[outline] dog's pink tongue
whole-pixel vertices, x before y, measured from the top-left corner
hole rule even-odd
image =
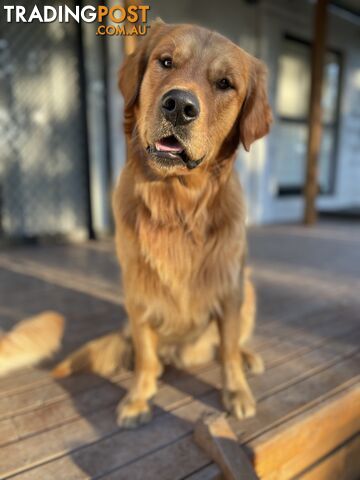
[[[173,140],[171,141],[162,140],[155,143],[156,148],[158,151],[162,151],[176,153],[180,153],[183,151],[183,147],[177,142]]]

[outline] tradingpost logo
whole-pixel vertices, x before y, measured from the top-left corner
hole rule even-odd
[[[141,35],[145,35],[148,27],[147,23],[150,6],[146,5],[132,5],[125,7],[120,5],[111,7],[103,6],[76,6],[72,8],[66,5],[61,5],[57,6],[47,5],[27,7],[22,5],[3,5],[3,12],[0,11],[0,17],[5,18],[6,23],[50,23],[54,22],[65,23],[69,23],[70,21],[90,23],[98,23],[96,34],[102,36],[107,35],[114,36],[125,35],[123,36]]]

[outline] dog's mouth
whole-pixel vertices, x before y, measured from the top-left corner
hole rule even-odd
[[[189,157],[183,144],[173,135],[164,137],[154,143],[155,144],[147,148],[148,153],[154,157],[160,165],[162,167],[185,166],[189,169],[192,169],[196,167],[201,163],[202,159],[198,160],[194,160]]]

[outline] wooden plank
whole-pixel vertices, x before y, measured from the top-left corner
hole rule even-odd
[[[260,477],[269,480],[279,480],[292,478],[298,474],[304,469],[331,451],[360,430],[360,383],[332,397],[300,415],[276,428],[251,442],[250,446],[253,452],[256,470]]]
[[[174,441],[173,449],[176,450],[177,437],[181,437],[191,434],[194,421],[205,411],[218,411],[222,409],[216,392],[211,392],[197,399],[189,402],[169,412],[158,415],[150,424],[135,432],[121,431],[113,429],[113,433],[84,448],[84,444],[100,438],[94,431],[89,431],[90,426],[83,419],[72,423],[70,428],[52,430],[44,436],[38,435],[35,442],[33,438],[15,444],[15,450],[6,447],[2,449],[5,460],[2,473],[14,473],[29,465],[35,466],[40,463],[48,462],[22,474],[17,478],[32,479],[55,476],[60,470],[69,478],[81,478],[82,466],[87,465],[88,472],[93,476],[101,475],[114,469],[119,468],[140,457],[144,457]],[[328,369],[310,377],[268,397],[266,388],[261,391],[254,387],[256,397],[260,399],[257,417],[240,422],[241,432],[246,431],[246,437],[250,440],[252,436],[256,435],[280,421],[283,416],[295,415],[303,410],[312,401],[345,383],[350,382],[357,370],[357,363],[352,358],[342,361]],[[101,418],[94,415],[89,419],[97,428],[106,422],[111,429],[111,420],[108,415]],[[78,450],[72,450],[71,455],[56,459],[56,456],[64,455],[69,449],[64,439],[72,438],[72,444],[83,446]],[[205,465],[203,461],[199,459],[198,469]],[[27,451],[26,444],[31,445],[31,452]],[[139,459],[139,469],[144,472]],[[24,459],[24,452],[28,453]],[[87,425],[88,431],[84,432]]]
[[[330,452],[327,456],[306,470],[307,471],[298,475],[299,480],[358,480],[360,477],[360,434],[359,434],[352,438],[335,450]]]
[[[66,387],[65,392],[70,389],[71,395],[67,394],[50,402],[47,396],[56,395],[57,389],[41,388],[40,404],[37,408],[22,412],[0,421],[0,446],[61,425],[78,418],[82,415],[89,414],[93,411],[110,407],[114,408],[123,394],[124,390],[130,386],[132,379],[131,373],[126,373],[112,378],[113,385],[97,377],[89,376],[68,379],[64,380]],[[168,402],[180,400],[176,386],[184,391],[188,390],[191,395],[202,394],[212,388],[211,384],[199,383],[200,391],[196,385],[189,389],[188,385],[190,376],[195,376],[200,380],[219,382],[219,369],[211,373],[216,367],[213,363],[189,371],[171,372],[166,374],[164,380],[159,384],[160,389],[157,398],[162,398],[162,390],[164,385],[173,383],[174,388],[168,387],[168,394],[164,396],[165,402],[158,403],[166,408]],[[262,352],[269,368],[274,364],[278,364],[287,359],[291,355],[295,355],[293,346],[284,349],[284,344],[271,344]],[[44,396],[48,399],[48,404],[43,403]],[[36,396],[34,392],[30,392],[28,396]],[[84,389],[84,383],[88,387]],[[174,398],[170,397],[173,392]]]
[[[308,404],[313,401],[317,403],[319,395],[321,396],[323,391],[324,399],[328,395],[330,386],[333,385],[334,376],[338,376],[334,371],[334,375],[328,371],[327,374],[309,378],[302,383],[292,386],[285,390],[283,390],[271,397],[259,402],[258,409],[258,418],[248,419],[241,422],[243,435],[241,441],[246,443],[250,440],[252,436],[256,435],[256,431],[263,428],[266,424],[270,431],[272,424],[276,424],[280,420],[282,416],[301,414],[303,410],[308,408]],[[176,441],[172,446],[167,449],[166,453],[168,460],[176,463],[176,459],[178,454],[177,448],[178,448]],[[199,457],[199,464],[192,463],[192,469],[199,469],[203,466],[207,465],[208,461],[204,464]],[[123,478],[127,478],[127,467],[120,469]],[[138,471],[144,471],[141,458],[137,464]],[[344,363],[340,368],[345,372],[349,373]],[[152,471],[150,468],[147,472],[150,478],[152,478]],[[116,479],[115,473],[113,473],[110,479]],[[345,383],[344,387],[340,385],[339,389],[347,388]],[[353,362],[352,369],[357,370]],[[305,399],[303,392],[307,392]],[[211,402],[207,402],[209,406],[213,404]],[[186,411],[192,407],[188,406]],[[108,480],[106,475],[103,477]],[[349,378],[351,383],[351,374]],[[147,461],[147,465],[151,462]],[[192,474],[190,469],[189,474]]]
[[[251,385],[255,390],[263,388],[266,388],[269,394],[282,388],[285,388],[295,382],[298,382],[312,375],[319,374],[324,370],[336,365],[338,361],[352,355],[358,351],[358,347],[339,345],[329,345],[320,349],[316,349],[294,359],[280,364],[271,369],[268,373],[251,379]]]
[[[319,310],[315,307],[298,310],[294,313],[283,313],[282,318],[278,318],[275,322],[264,318],[264,325],[259,326],[256,330],[254,339],[250,340],[253,348],[258,349],[265,346],[269,347],[279,341],[291,339],[297,343],[304,343],[304,346],[309,345],[312,339],[314,344],[320,343],[314,334],[321,328],[319,334],[324,335],[324,341],[327,341],[329,337],[328,332],[329,324],[335,321],[338,325],[338,317],[345,318],[347,315],[347,309],[336,307]],[[0,397],[7,396],[41,386],[53,382],[53,379],[46,370],[32,369],[24,369],[9,376],[0,379]],[[71,350],[71,344],[78,345],[81,341],[85,329],[89,334],[89,328],[88,324],[91,324],[91,335],[95,337],[109,330],[111,326],[107,327],[108,322],[100,324],[96,321],[99,315],[109,317],[109,312],[104,313],[90,314],[86,313],[86,322],[80,320],[79,317],[71,319],[71,343],[67,338],[65,350]],[[114,306],[115,314],[114,326],[118,326],[118,308]],[[311,334],[304,332],[304,326],[311,322]],[[80,323],[79,328],[74,328],[74,323]],[[326,332],[322,332],[326,324]],[[51,398],[48,391],[48,398]],[[346,333],[345,329],[342,333]]]
[[[308,239],[329,242],[335,242],[345,247],[344,243],[349,244],[358,243],[360,240],[360,230],[355,222],[349,223],[342,222],[341,230],[339,229],[337,224],[332,221],[328,222],[322,222],[313,229],[304,229],[303,225],[297,224],[274,224],[266,226],[266,234],[267,240],[273,234],[284,238],[287,242],[291,242],[294,240]],[[251,227],[249,230],[250,245],[252,240],[258,238],[261,240],[265,239],[263,227]]]
[[[90,339],[96,338],[116,329],[121,327],[121,310],[116,308],[115,313],[107,310],[94,314],[88,314],[72,316],[68,319],[62,351],[52,360],[44,363],[43,365],[33,369],[25,368],[15,372],[5,377],[0,377],[0,397],[11,397],[25,392],[29,390],[35,390],[48,384],[54,383],[50,369],[60,358],[64,358],[67,352],[72,351]],[[105,321],[99,319],[105,317]]]
[[[31,408],[31,403],[37,404],[37,391],[43,398],[42,389],[55,384],[50,372],[50,367],[56,360],[56,358],[50,362],[46,362],[43,367],[38,367],[38,369],[22,369],[6,377],[0,378],[0,419],[4,414],[5,410],[8,415],[11,411],[22,410],[24,405],[25,410]],[[96,313],[95,317],[88,315],[85,317],[91,325],[91,331],[84,321],[81,329],[74,327],[68,320],[67,325],[68,330],[65,334],[66,343],[63,348],[61,354],[57,356],[57,360],[61,358],[71,351],[78,347],[87,339],[100,336],[113,330],[121,325],[120,319],[120,314],[116,323],[112,321],[110,312],[103,312],[102,316]],[[105,321],[98,321],[99,317],[108,315],[109,319]],[[50,391],[47,391],[47,398],[49,402],[52,397]],[[74,383],[74,386],[78,386],[75,380],[68,379],[70,383]],[[79,316],[77,318],[71,320],[79,320]],[[89,387],[93,386],[90,382]],[[24,402],[20,401],[24,398]]]
[[[18,394],[13,395],[0,398],[0,418],[7,418],[11,416],[23,413],[61,400],[68,397],[69,392],[74,395],[88,389],[101,385],[105,382],[98,377],[90,376],[80,376],[66,379],[59,383],[52,382],[47,385],[43,384],[29,391],[27,390]],[[324,344],[331,338],[341,335],[342,336],[353,329],[357,325],[357,321],[352,319],[347,321],[345,325],[338,321],[337,315],[332,316],[328,314],[320,317],[321,321],[318,326],[314,318],[314,324],[311,329],[311,333],[292,331],[293,335],[289,335],[285,328],[284,335],[289,337],[292,341],[276,344],[271,344],[273,348],[271,352],[259,348],[260,353],[264,352],[264,359],[266,364],[268,361],[275,362],[274,355],[278,355],[277,361],[280,363],[285,359],[295,358],[298,354],[308,351],[315,346]],[[129,374],[124,374],[113,380],[117,381],[123,378],[127,378]],[[270,336],[269,341],[274,341]]]
[[[0,378],[0,398],[19,394],[26,391],[35,389],[54,382],[54,380],[49,369],[40,369],[41,367],[36,368],[25,368],[15,372],[11,375]],[[264,348],[271,348],[272,345],[280,342],[274,331],[273,337],[256,335],[252,340],[252,346],[256,349],[261,347]],[[72,343],[78,346],[80,338],[83,334],[82,328],[79,332],[75,331],[72,337]],[[103,333],[108,333],[109,327],[105,325],[105,329],[101,323],[101,331],[97,328],[91,331],[95,338],[105,330]],[[88,317],[89,323],[92,323],[95,319]],[[89,330],[88,325],[83,325],[83,328]],[[67,341],[67,349],[72,348]],[[65,356],[62,352],[61,357]],[[94,322],[95,324],[101,322]]]
[[[255,261],[255,280],[259,280],[264,283],[278,287],[282,287],[290,295],[292,291],[294,296],[297,300],[293,306],[297,306],[301,300],[311,304],[316,296],[329,301],[329,302],[346,301],[357,304],[360,300],[356,294],[360,287],[360,280],[356,277],[344,274],[340,275],[336,270],[329,273],[325,273],[317,268],[303,267],[299,265],[294,266],[288,265],[284,262],[277,263],[273,261],[266,263],[262,261],[258,263]],[[297,291],[297,295],[293,293]],[[294,273],[295,268],[296,276]]]
[[[63,380],[60,385],[66,387],[63,389],[56,384],[46,386],[42,385],[38,388],[34,388],[32,392],[22,392],[18,395],[11,396],[4,400],[3,406],[0,399],[0,415],[2,406],[7,415],[18,413],[25,413],[22,409],[23,405],[26,405],[26,410],[46,405],[51,403],[60,401],[62,397],[66,397],[69,390],[73,396],[89,387],[89,389],[105,384],[103,380],[99,378],[91,376],[87,377],[80,376]],[[274,365],[293,358],[318,346],[326,344],[335,335],[338,340],[355,343],[357,337],[351,334],[351,338],[345,338],[347,332],[352,331],[350,323],[344,327],[338,322],[332,326],[327,324],[327,335],[322,335],[318,339],[316,335],[310,336],[307,335],[303,336],[303,344],[301,344],[301,335],[295,335],[294,344],[291,341],[280,343],[270,337],[269,344],[265,343],[260,346],[259,351],[263,356],[266,364]],[[125,373],[121,375],[113,377],[111,381],[118,382],[127,378],[129,374]],[[209,366],[205,366],[205,367],[194,369],[189,374],[194,374]],[[317,331],[313,326],[313,334]],[[341,337],[337,336],[341,329]],[[300,346],[296,345],[299,341]]]
[[[208,461],[208,457],[194,442],[192,437],[188,435],[176,442],[176,459],[172,452],[173,444],[168,445],[163,448],[158,450],[147,456],[141,462],[141,468],[139,468],[137,459],[131,462],[122,469],[118,469],[105,475],[106,480],[138,480],[151,479],[172,480],[181,479],[188,476],[189,472],[194,471],[199,461],[200,457],[204,463]]]
[[[90,316],[99,315],[106,324],[108,319],[106,311],[111,319],[115,319],[115,312],[117,312],[118,321],[121,320],[121,310],[118,304],[84,293],[73,290],[69,288],[56,286],[46,281],[35,279],[33,277],[7,271],[5,276],[4,270],[0,270],[0,276],[1,284],[10,281],[13,285],[11,290],[8,294],[4,294],[1,299],[2,305],[10,309],[13,305],[17,305],[15,311],[19,314],[18,321],[24,317],[33,315],[45,310],[53,310],[58,311],[64,315],[70,321],[69,325],[76,328],[81,328],[81,323],[78,327],[77,322],[78,317],[86,318],[86,314]],[[21,290],[21,295],[18,294],[19,290]]]
[[[290,385],[286,388],[270,396],[266,396],[262,401],[261,408],[256,417],[240,422],[234,421],[235,430],[238,435],[242,435],[246,432],[244,438],[248,441],[253,440],[256,431],[256,436],[262,435],[267,431],[296,416],[309,407],[310,402],[318,401],[321,396],[326,396],[328,391],[333,390],[333,382],[339,382],[340,386],[347,382],[351,385],[355,385],[358,380],[358,359],[355,355],[330,366],[325,370],[319,369],[317,373],[300,381]],[[250,429],[254,433],[248,435]]]
[[[220,468],[226,480],[259,480],[255,472],[248,456],[239,443],[237,438],[226,419],[225,414],[211,414],[203,417],[196,422],[194,430],[193,438],[197,445],[204,450],[207,454]]]
[[[5,397],[0,398],[0,418],[8,418],[52,404],[54,404],[72,394],[76,394],[88,390],[92,389],[106,383],[104,379],[91,375],[83,375],[65,379],[60,382],[53,381],[45,385],[36,386],[33,390],[29,390]]]
[[[5,394],[6,390],[6,380],[8,379],[5,379],[5,386],[0,380],[0,396]],[[27,374],[23,377],[25,378],[25,382],[21,382],[21,386],[18,387],[22,390],[26,388],[27,378]],[[71,335],[71,338],[74,343],[78,341],[74,335]],[[280,326],[280,322],[276,322],[274,323],[278,325],[279,328]],[[270,329],[270,326],[271,322],[267,322],[270,324],[266,327]],[[66,348],[68,349],[70,348],[68,342]],[[54,255],[49,255],[50,258],[54,257],[52,256]],[[114,306],[114,310],[116,310],[116,306]],[[310,314],[308,318],[312,318]],[[108,317],[108,314],[104,316]],[[88,328],[86,324],[85,328]],[[31,376],[28,380],[30,381]],[[66,302],[69,303],[73,303],[71,302]],[[96,322],[93,323],[96,324]],[[90,317],[89,320],[90,322]]]
[[[81,394],[85,390],[103,386],[105,382],[102,378],[89,375],[85,376],[81,375],[65,379],[58,383],[47,372],[45,377],[38,383],[30,384],[18,389],[12,394],[0,395],[0,419],[25,413],[28,411],[57,402],[67,397],[69,392],[73,395]],[[278,361],[291,350],[291,346],[285,347],[278,341],[276,337],[270,338],[268,337],[266,341],[262,343],[262,347],[259,348],[259,352],[265,352],[265,360],[269,359],[268,353],[274,355],[279,351]],[[125,372],[110,379],[116,383],[129,377],[129,373]],[[192,370],[193,373],[209,367],[209,364]],[[10,385],[14,388],[14,384],[10,381]]]
[[[146,471],[149,476],[149,478],[156,478],[156,476],[153,477],[154,470],[152,467],[152,453],[132,464],[130,468],[126,466],[114,471],[109,475],[105,474],[102,478],[109,480],[114,480],[118,478],[133,478],[129,475],[141,474],[139,473]],[[193,457],[191,467],[187,471],[187,475],[191,478],[198,480],[198,478],[210,480],[215,480],[219,475],[219,471],[215,466],[205,467],[205,472],[201,472],[197,475],[192,476],[192,472],[198,470],[201,465],[207,465],[208,461],[205,463],[199,456],[196,463],[196,458]],[[179,448],[180,440],[163,449],[163,455],[161,455],[161,451],[157,451],[157,458],[162,458],[166,456],[168,463],[176,465],[179,452]],[[174,480],[182,478],[175,475],[172,477]],[[185,441],[181,438],[181,442]],[[144,468],[146,465],[146,470]]]
[[[34,278],[52,285],[86,294],[102,300],[110,302],[117,305],[123,305],[122,296],[120,292],[120,287],[116,288],[115,284],[108,285],[106,282],[100,283],[100,288],[96,281],[85,280],[85,275],[78,274],[74,277],[66,272],[62,274],[55,269],[49,268],[45,266],[37,264],[28,260],[17,263],[8,259],[7,257],[0,255],[0,267],[14,273],[20,274],[25,277]]]
[[[32,266],[35,274],[36,267],[41,270],[43,268],[55,277],[57,272],[61,275],[77,278],[78,274],[86,282],[88,281],[93,282],[98,280],[100,285],[104,284],[112,288],[116,288],[119,283],[119,268],[115,252],[98,251],[95,249],[90,250],[83,244],[79,245],[43,245],[39,248],[30,247],[13,250],[8,250],[0,255],[0,259],[5,259],[15,264]],[[114,243],[111,244],[115,247]]]
[[[334,396],[330,396],[325,407],[327,411],[327,417],[332,413],[336,413],[332,418],[324,418],[323,405],[321,404],[305,412],[302,416],[305,421],[301,426],[301,420],[298,416],[292,421],[290,426],[285,424],[281,427],[286,438],[290,440],[286,447],[301,443],[300,458],[305,466],[309,460],[308,454],[304,459],[305,450],[310,450],[314,444],[315,451],[319,452],[319,447],[325,450],[329,447],[328,442],[325,446],[318,437],[309,443],[307,439],[297,437],[306,428],[309,436],[314,432],[320,431],[327,442],[329,435],[332,440],[328,427],[328,421],[332,423],[340,418],[343,422],[341,409],[339,415],[334,411],[346,406],[346,395],[353,395],[354,390],[345,390]],[[357,480],[360,476],[360,435],[356,434],[339,447],[331,451],[325,456],[302,472],[296,474],[296,478],[300,480]],[[218,480],[221,473],[218,466],[214,464],[210,464],[199,471],[189,476],[187,480]],[[277,459],[277,463],[281,462],[278,468],[282,469],[283,465],[290,459],[281,449],[281,445],[273,446],[269,457],[265,461],[271,460],[274,454]],[[264,474],[264,478],[273,478],[277,479],[288,478],[290,471],[286,470],[285,476],[276,470],[268,475]],[[255,461],[259,461],[257,439],[250,444]],[[293,425],[295,432],[295,439],[289,439],[287,428]],[[316,427],[316,415],[319,419],[319,415],[323,416],[322,424]],[[267,435],[272,443],[274,431],[270,431]],[[350,411],[354,412],[354,402],[350,406]],[[359,423],[359,414],[354,420]],[[337,429],[336,437],[339,441],[339,433]],[[350,429],[351,421],[345,427]],[[261,473],[259,465],[256,470]],[[266,446],[263,446],[263,455]],[[344,435],[344,429],[341,434]],[[293,477],[294,473],[289,476]],[[296,467],[301,468],[301,465]]]
[[[96,382],[92,388],[86,389],[77,393],[72,391],[73,395],[48,404],[43,404],[36,410],[32,410],[0,421],[0,446],[55,427],[76,419],[81,415],[90,414],[95,410],[108,408],[116,405],[123,393],[131,383],[131,375],[127,373],[112,378],[115,386],[96,377],[84,377]],[[300,349],[290,343],[288,349],[286,344],[271,345],[261,352],[268,367],[268,373],[264,376],[254,378],[251,382],[268,384],[267,379],[270,379],[269,389],[273,384],[277,388],[296,378],[308,374],[311,369],[333,358],[336,350],[339,355],[344,355],[344,349],[325,345],[314,352]],[[167,374],[164,381],[160,383],[160,390],[156,400],[159,406],[167,409],[167,402],[175,402],[179,401],[178,389],[189,392],[193,396],[204,394],[207,390],[220,386],[220,371],[217,365],[211,364],[201,368],[195,369],[191,372],[179,372],[172,376]],[[340,342],[349,343],[350,337],[354,344],[359,337],[359,333],[348,336],[339,337]],[[168,387],[166,396],[162,393],[165,384],[173,383],[173,388]],[[191,387],[191,375],[197,375],[197,383]],[[296,363],[289,363],[290,358],[297,358]],[[72,378],[72,385],[78,379]]]
[[[186,477],[187,480],[222,480],[222,475],[219,467],[215,464],[212,463],[202,468],[194,473],[191,474]]]
[[[153,476],[153,470],[152,466],[154,462],[153,454],[150,454],[132,465],[130,469],[126,466],[115,471],[110,475],[105,475],[106,480],[114,480],[117,478],[133,478],[128,474],[134,475],[136,471],[138,475],[142,472],[147,471],[150,478],[157,478]],[[163,449],[163,454],[159,451],[156,452],[156,458],[162,458],[166,457],[168,463],[176,464],[178,456],[178,452],[179,442],[175,442],[175,443]],[[214,467],[211,468],[207,467],[207,474],[199,474],[199,478],[203,478],[212,479],[217,478],[219,471]],[[191,467],[188,471],[188,476],[193,470],[197,470],[201,465],[205,465],[208,463],[202,463],[200,456],[198,459],[198,463],[196,463],[194,457],[193,459]],[[182,478],[173,475],[172,479]],[[198,478],[196,474],[194,478]]]
[[[305,314],[301,315],[297,310],[296,323],[294,316],[284,313],[285,318],[274,321],[266,320],[266,324],[256,329],[255,336],[251,340],[251,344],[253,348],[257,349],[265,347],[269,348],[282,340],[287,340],[290,333],[294,333],[293,327],[299,324],[303,327],[311,318],[312,329],[319,323],[324,321],[328,324],[336,320],[337,315],[341,315],[343,311],[335,309],[329,310],[306,309]],[[36,388],[53,382],[53,379],[48,370],[32,369],[23,369],[13,373],[11,376],[0,378],[0,398]],[[79,318],[71,318],[71,342],[66,336],[66,345],[64,350],[70,350],[72,344],[76,346],[81,343],[85,330],[89,333],[89,324],[91,324],[91,334],[95,338],[103,332],[107,333],[111,326],[107,327],[108,321],[104,326],[104,322],[98,323],[97,319],[100,315],[109,318],[109,312],[104,313],[90,314],[86,313],[86,323]],[[296,339],[299,343],[304,336],[299,328],[296,332]],[[116,319],[114,323],[116,327],[119,323],[119,313],[117,307],[114,307]],[[287,325],[288,321],[292,325],[289,330]],[[80,324],[78,328],[74,328],[74,324]],[[64,351],[60,355],[64,357]]]
[[[0,378],[0,397],[10,395],[22,390],[32,388],[33,386],[40,385],[44,383],[49,382],[49,372],[38,368],[22,368],[10,375]]]
[[[87,322],[83,321],[71,315],[71,336],[67,334],[65,351],[72,349],[71,344],[76,345],[80,342],[85,330],[89,335],[89,322],[91,325],[91,332],[94,337],[107,330],[106,326],[102,320],[101,325],[97,326],[100,323],[96,321],[98,316],[106,317],[110,330],[112,323],[116,328],[119,315],[117,307],[111,305],[112,309],[112,317],[114,317],[113,324],[109,319],[109,313],[108,308],[105,312],[100,311],[94,315],[94,306],[91,307],[92,314],[88,315],[87,309],[84,315],[84,320],[86,317]],[[6,396],[17,390],[21,391],[33,387],[33,383],[39,385],[50,382],[51,378],[47,374],[47,372],[38,370],[25,370],[23,374],[21,371],[7,378],[0,379],[0,396]],[[280,321],[272,322],[267,319],[263,319],[266,324],[266,332],[271,328],[272,337],[280,328],[284,328],[285,318]],[[314,308],[303,309],[303,317],[297,308],[296,315],[301,318],[304,323],[307,318],[312,318],[313,314],[317,313]],[[74,305],[74,296],[83,302],[81,294],[77,295],[76,292],[71,292],[72,300],[64,301],[68,304]],[[292,316],[284,311],[282,317],[286,317],[286,322],[292,321]],[[43,295],[38,292],[39,300],[39,308],[42,308],[42,299]],[[48,299],[51,304],[51,294]],[[16,275],[17,282],[20,275]],[[33,281],[28,279],[28,282],[33,283]],[[261,325],[258,331],[262,331]],[[84,309],[86,307],[84,299]],[[18,382],[16,378],[19,374]],[[57,293],[61,290],[56,289]],[[48,256],[52,258],[53,254]],[[101,307],[102,310],[107,307]],[[70,336],[71,342],[68,341]],[[56,273],[54,268],[54,274]]]
[[[138,431],[136,436],[128,437],[126,432],[119,432],[114,423],[114,407],[117,402],[116,385],[114,390],[101,383],[100,388],[86,388],[78,393],[82,399],[78,402],[78,395],[71,397],[74,386],[64,387],[64,396],[59,398],[59,391],[54,391],[57,401],[44,407],[39,402],[35,412],[30,404],[29,410],[20,410],[25,413],[17,416],[19,421],[14,429],[12,419],[5,420],[2,431],[0,426],[0,439],[3,432],[15,441],[21,433],[34,436],[27,438],[27,442],[19,443],[17,471],[25,469],[30,465],[34,466],[32,478],[57,478],[58,472],[70,473],[66,478],[85,478],[92,477],[97,467],[100,475],[106,472],[115,479],[118,472],[126,478],[133,478],[125,472],[135,473],[140,471],[141,465],[146,467],[141,472],[152,472],[153,458],[158,464],[165,454],[168,467],[174,474],[172,478],[176,478],[176,459],[184,458],[181,473],[184,477],[208,464],[195,451],[188,469],[185,460],[187,452],[192,444],[187,428],[192,428],[192,421],[189,413],[182,413],[184,409],[193,407],[192,395],[200,396],[195,405],[199,414],[205,409],[220,408],[217,398],[217,393],[212,393],[213,387],[219,384],[220,378],[218,369],[211,367],[206,370],[202,370],[197,379],[182,377],[178,384],[170,377],[170,384],[159,392],[155,421],[160,423],[159,429],[175,428],[177,433],[168,444],[169,437],[167,433],[158,439],[157,431],[152,430],[152,424]],[[259,329],[261,340],[268,335],[269,341],[263,351],[274,366],[277,360],[279,366],[277,370],[270,369],[264,377],[250,379],[259,400],[259,412],[267,398],[277,396],[279,392],[285,389],[289,391],[290,386],[302,379],[309,378],[317,372],[319,376],[325,364],[330,365],[329,356],[319,361],[315,354],[301,372],[299,353],[311,350],[322,344],[325,336],[325,342],[330,342],[334,337],[336,342],[347,342],[339,336],[349,327],[353,328],[358,317],[350,307],[341,318],[338,314],[332,316],[330,312],[330,336],[327,330],[326,317],[329,312],[322,312],[322,319],[315,318],[315,329],[312,325],[314,304],[319,305],[323,301],[316,303],[316,295],[311,293],[310,287],[306,291],[306,302],[302,301],[303,295],[299,299],[289,280],[281,301],[277,305],[277,290],[283,281],[277,283],[276,295],[267,281],[262,283],[267,290],[265,321]],[[24,300],[34,306],[32,298],[40,293],[37,304],[41,306],[44,288],[38,289],[39,284]],[[297,406],[294,410],[282,410],[287,419],[302,412],[309,404],[302,407]],[[274,333],[281,330],[283,338],[287,336],[294,342],[279,343],[280,336],[274,342]],[[283,365],[284,358],[298,358],[298,366],[293,370],[293,362],[289,362],[290,369]],[[334,290],[330,304],[337,308],[336,304],[341,293]],[[266,424],[270,430],[283,422],[284,418],[275,418],[275,422]],[[149,426],[144,442],[138,448],[136,444],[138,439]],[[105,456],[99,467],[92,465],[98,461],[94,455]],[[117,455],[117,447],[124,450],[120,460],[120,471]],[[256,438],[260,430],[250,426],[248,431],[254,428],[253,436],[243,438]],[[16,458],[16,448],[4,452]],[[77,300],[76,310],[82,311],[85,307]],[[135,452],[129,451],[128,440],[135,446]],[[280,321],[270,319],[271,315],[277,316],[278,312],[281,316]],[[272,384],[267,383],[267,377],[274,374]],[[272,345],[277,345],[273,352],[265,350]],[[106,391],[104,404],[102,401],[103,387]],[[278,405],[280,409],[285,403],[283,397]],[[289,311],[291,307],[296,313],[291,318]],[[334,283],[326,280],[328,289]],[[352,338],[348,338],[349,344],[358,340]],[[78,322],[81,326],[76,331],[81,332],[83,322]],[[176,419],[168,420],[168,415],[173,415]],[[184,430],[180,429],[179,422],[183,422]],[[87,418],[79,422],[81,414]],[[285,275],[286,279],[293,279],[294,275],[289,276]],[[67,302],[63,297],[56,301]],[[274,417],[266,416],[266,422]],[[36,450],[34,456],[31,452],[32,448]],[[39,428],[43,433],[38,436]],[[112,311],[118,311],[116,305]],[[26,380],[25,371],[22,378]],[[25,473],[17,475],[21,478]],[[79,381],[81,377],[72,380]],[[49,459],[49,464],[43,464]],[[288,295],[289,290],[294,294]],[[243,428],[247,428],[244,421]],[[213,469],[213,465],[206,468]],[[114,403],[110,405],[113,397]],[[60,458],[63,454],[68,456]],[[44,446],[48,442],[48,447]]]
[[[61,403],[60,405],[57,401],[55,406],[48,405],[47,408],[43,403],[43,399],[47,397],[48,393],[45,388],[44,396],[40,398],[39,406],[40,408],[38,414],[30,412],[22,418],[19,418],[12,423],[18,424],[16,430],[14,427],[14,438],[20,435],[21,439],[21,432],[26,435],[33,433],[34,426],[36,429],[36,420],[39,415],[43,421],[39,421],[39,426],[40,430],[44,427],[44,423],[50,422],[48,423],[46,428],[49,428],[60,421],[65,421],[69,418],[73,418],[74,413],[76,417],[76,409],[73,408],[74,411],[70,412],[68,417],[65,415],[66,407],[64,412]],[[92,398],[95,395],[99,400],[99,405],[108,405],[107,400],[109,393],[105,391],[103,395],[101,390],[94,391],[90,389],[89,393],[85,395],[84,400],[82,397],[82,393],[80,393],[80,398],[77,398],[77,402],[81,407],[81,412],[89,412],[87,405],[92,403],[86,400],[87,396]],[[94,377],[89,377],[90,381],[82,377],[70,379],[68,380],[72,383],[66,385],[76,384],[79,388],[82,383],[84,388],[92,385],[94,379],[97,383],[98,379]],[[287,352],[286,348],[280,346],[280,359],[282,353]],[[63,416],[62,418],[56,414],[57,411],[62,412]],[[5,431],[8,431],[8,422],[5,422]],[[65,399],[68,404],[72,405],[72,401]],[[69,388],[73,392],[78,390]],[[291,355],[291,347],[288,354]],[[99,380],[102,385],[105,383]],[[265,360],[270,360],[267,356]],[[121,394],[119,391],[119,397]]]
[[[360,317],[357,309],[341,308],[333,306],[329,309],[325,309],[309,315],[305,318],[301,316],[291,322],[287,322],[283,323],[281,319],[273,322],[259,329],[262,334],[272,336],[274,331],[278,338],[286,340],[290,338],[293,343],[300,344],[316,344],[319,340],[333,338],[333,336],[340,336],[345,333],[342,329],[351,328],[359,323]]]

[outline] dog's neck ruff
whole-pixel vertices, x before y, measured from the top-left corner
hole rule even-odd
[[[203,231],[208,228],[208,223],[211,217],[205,213],[215,209],[220,191],[226,188],[233,176],[234,157],[213,164],[201,166],[189,175],[161,177],[154,174],[148,166],[146,156],[136,148],[132,148],[131,163],[132,176],[138,180],[134,182],[135,188],[135,194],[141,201],[154,225],[172,227],[183,225],[188,231],[199,230]]]

